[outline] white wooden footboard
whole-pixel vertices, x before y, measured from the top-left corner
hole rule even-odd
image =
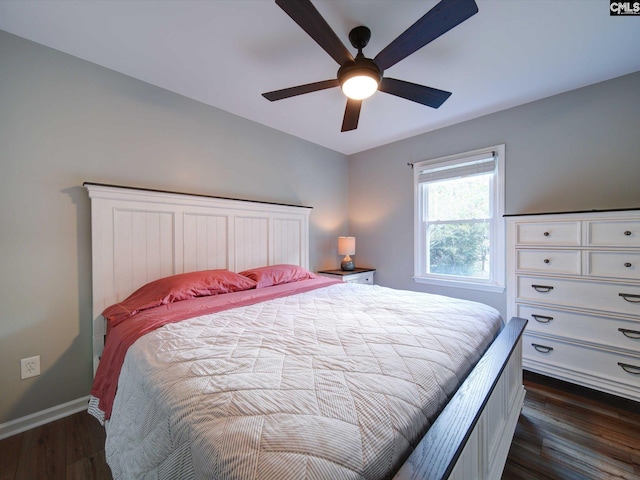
[[[465,381],[395,477],[396,480],[418,479],[425,480],[497,480],[501,477],[520,412],[524,401],[525,392],[522,383],[522,349],[521,336],[527,321],[523,319],[513,317]]]

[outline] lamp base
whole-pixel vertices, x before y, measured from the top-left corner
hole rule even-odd
[[[346,259],[342,260],[341,265],[341,269],[344,271],[353,271],[355,267],[353,260],[348,257],[347,258],[349,259]]]

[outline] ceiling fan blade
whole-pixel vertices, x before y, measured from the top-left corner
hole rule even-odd
[[[362,100],[356,100],[348,98],[342,125],[341,132],[349,131],[357,129],[360,112],[361,110]]]
[[[308,0],[276,0],[276,4],[279,6],[341,66],[350,61],[354,60],[352,55],[311,2]]]
[[[275,101],[295,96],[314,92],[334,87],[339,86],[339,81],[336,79],[331,79],[297,86],[274,91],[263,93],[262,96],[271,101]]]
[[[445,91],[413,83],[391,78],[383,78],[377,90],[390,94],[437,109],[448,99],[452,92]]]
[[[387,46],[373,59],[381,70],[385,70],[408,56],[477,13],[478,8],[474,0],[443,0],[433,8]]]

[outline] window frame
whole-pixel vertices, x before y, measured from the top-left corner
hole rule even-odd
[[[504,143],[494,146],[442,157],[417,162],[413,164],[414,179],[414,273],[413,278],[416,283],[439,285],[501,293],[505,291],[505,222],[503,217],[504,213],[505,184],[504,180],[505,148]],[[489,279],[441,274],[428,273],[426,266],[426,238],[424,217],[427,206],[426,200],[421,192],[420,172],[427,167],[463,163],[471,157],[489,154],[494,151],[496,168],[492,183],[490,205],[491,210],[490,229],[490,247],[489,251],[490,275]]]

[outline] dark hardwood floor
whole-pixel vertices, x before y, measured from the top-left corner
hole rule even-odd
[[[564,480],[587,479],[630,479],[640,480],[640,404],[525,372],[526,398],[502,480],[530,480],[551,479]],[[111,474],[104,457],[104,430],[95,419],[82,412],[0,441],[0,480],[43,480],[47,479],[86,480],[111,480]]]
[[[524,384],[527,392],[523,409],[516,430],[503,475],[503,480],[524,480],[555,479],[559,480],[592,479],[596,480],[623,479],[640,480],[640,403],[605,394],[531,373],[525,371]]]
[[[111,471],[106,464],[104,452],[105,431],[98,421],[85,412],[81,412],[0,441],[0,480],[112,480]]]

